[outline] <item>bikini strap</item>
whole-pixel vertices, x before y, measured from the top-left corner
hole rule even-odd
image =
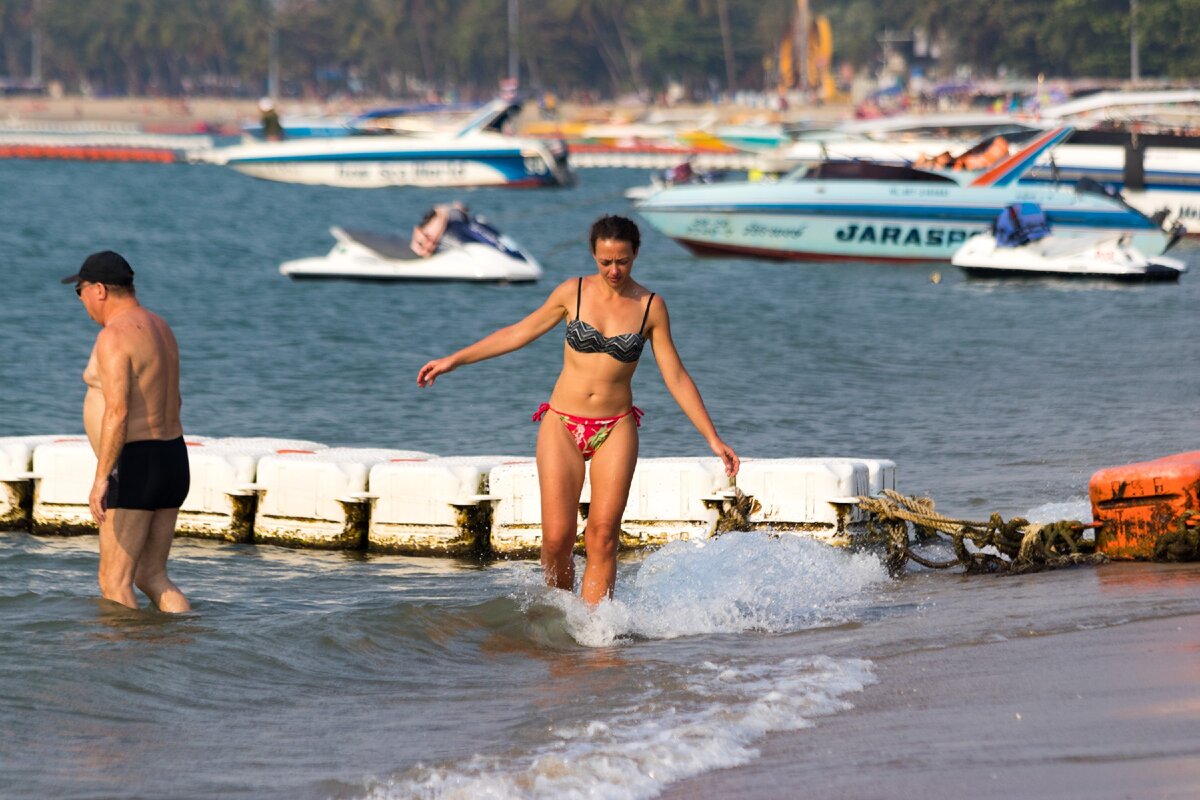
[[[539,407],[536,413],[532,417],[532,422],[538,422],[544,417],[547,412],[551,411],[550,403],[544,402]]]
[[[651,293],[650,297],[647,303],[645,312],[639,332],[638,336],[643,336],[645,325],[648,319],[648,316],[652,302],[655,296],[655,293]]]
[[[577,289],[577,299],[576,320],[579,320],[580,316],[580,311],[581,293],[582,281],[583,279],[581,275],[578,280]]]

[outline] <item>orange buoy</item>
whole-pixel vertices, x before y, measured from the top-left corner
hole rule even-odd
[[[1097,550],[1115,559],[1149,559],[1154,555],[1155,543],[1158,537],[1174,529],[1181,514],[1188,511],[1200,511],[1200,451],[1190,451],[1150,461],[1102,469],[1094,474],[1089,481],[1089,491],[1094,521],[1100,523],[1096,533]]]

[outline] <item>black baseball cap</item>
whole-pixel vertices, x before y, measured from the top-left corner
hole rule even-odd
[[[77,273],[66,277],[60,281],[64,284],[84,282],[124,286],[133,285],[134,272],[124,257],[110,249],[91,254],[84,261]]]

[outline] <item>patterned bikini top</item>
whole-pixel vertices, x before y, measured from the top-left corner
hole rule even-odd
[[[644,347],[645,341],[643,334],[652,301],[655,295],[651,294],[647,304],[641,327],[638,332],[606,337],[591,325],[579,319],[582,282],[582,276],[578,283],[576,318],[567,324],[566,333],[566,342],[573,350],[583,353],[605,353],[622,362],[633,363],[638,361]]]

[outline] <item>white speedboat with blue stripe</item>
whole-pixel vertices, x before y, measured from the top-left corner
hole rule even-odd
[[[800,166],[830,160],[868,159],[890,164],[917,165],[944,152],[957,154],[964,149],[964,139],[1003,134],[1009,142],[1021,142],[1051,127],[1070,125],[1077,129],[1070,139],[1047,154],[1021,179],[1026,183],[1054,184],[1089,179],[1120,192],[1129,204],[1149,215],[1163,214],[1168,221],[1182,224],[1188,234],[1200,236],[1200,136],[1165,132],[1193,126],[1200,113],[1200,90],[1136,92],[1102,92],[1042,110],[1039,122],[992,114],[908,116],[850,123],[832,130],[810,131],[777,154],[782,163]],[[1079,126],[1070,121],[1077,117],[1083,121]]]
[[[738,182],[666,188],[635,206],[650,225],[697,254],[754,256],[772,259],[922,261],[947,261],[972,234],[988,229],[1000,210],[1014,203],[1038,203],[1060,237],[1123,234],[1144,254],[1161,255],[1178,237],[1118,198],[1102,192],[1018,183],[1021,178],[1045,152],[1069,136],[1071,128],[1061,128],[1043,134],[1026,147],[982,174],[939,172],[861,161],[826,162],[794,173],[777,182]]]
[[[520,109],[519,104],[501,100],[484,108],[465,126],[454,132],[415,135],[369,134],[333,137],[314,137],[273,142],[254,142],[189,153],[189,161],[225,165],[253,177],[284,182],[350,188],[377,188],[391,186],[460,187],[490,186],[533,187],[566,185],[573,182],[566,144],[504,135],[503,128]]]

